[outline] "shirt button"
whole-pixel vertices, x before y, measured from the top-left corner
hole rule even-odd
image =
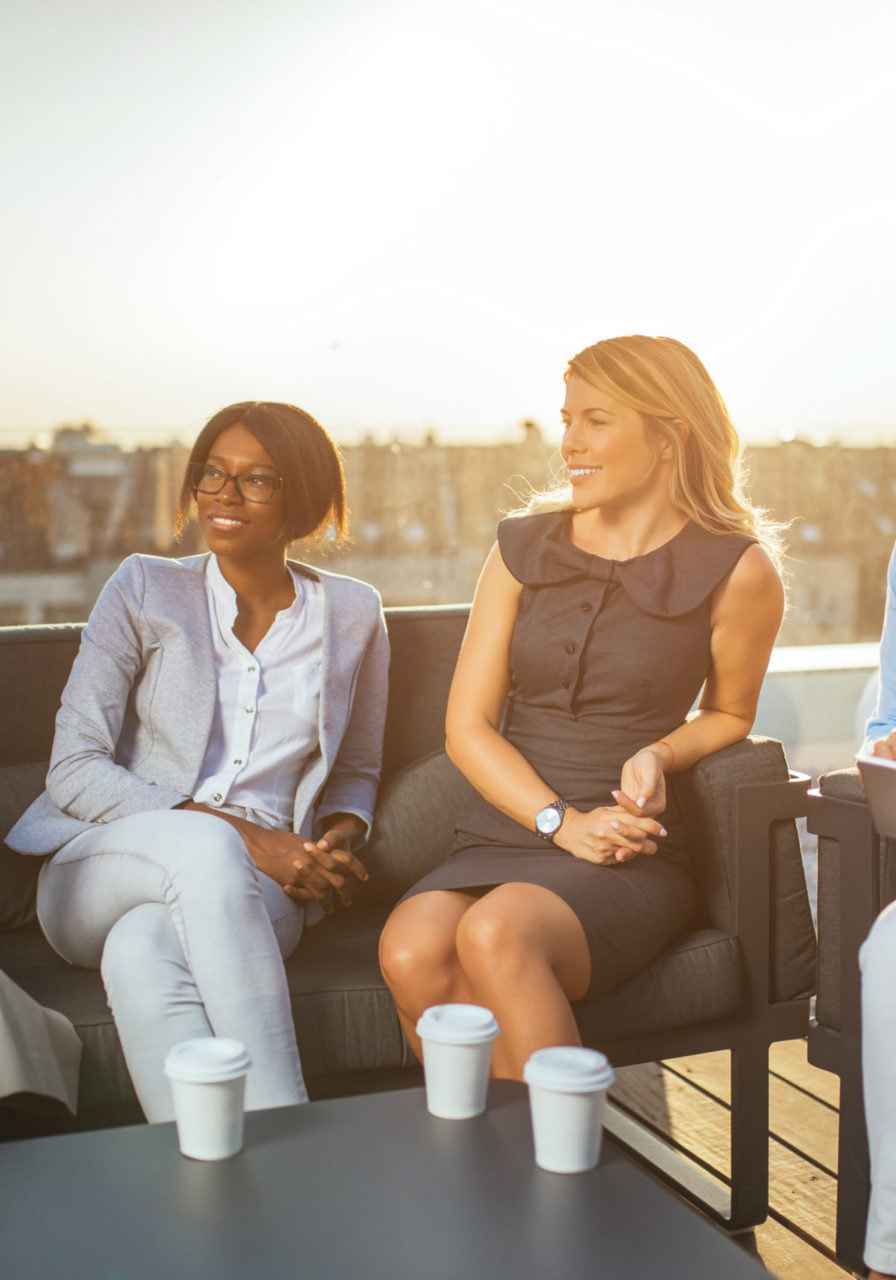
[[[584,612],[590,612],[592,609],[592,605],[588,602],[584,602],[581,607]]]
[[[570,681],[567,679],[563,679],[561,682],[563,688],[568,690],[570,686]]]
[[[254,665],[247,667],[247,671],[250,673],[254,673],[256,669]]]
[[[250,706],[246,706],[245,710],[247,714],[253,714],[254,712],[254,707]]]
[[[216,792],[213,796],[213,800],[217,803],[219,803],[223,800],[223,796],[221,792]]]
[[[572,642],[566,644],[565,651],[569,654],[575,653],[576,647]]]
[[[242,759],[235,759],[233,762],[234,765],[240,765],[243,763]]]

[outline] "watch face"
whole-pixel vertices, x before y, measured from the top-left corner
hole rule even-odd
[[[536,826],[539,832],[546,834],[551,834],[557,831],[560,825],[562,816],[553,806],[548,806],[540,811],[536,816]]]

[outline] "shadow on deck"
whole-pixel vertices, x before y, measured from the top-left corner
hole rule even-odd
[[[735,1238],[781,1280],[833,1280],[853,1273],[837,1265],[834,1254],[839,1086],[838,1077],[810,1066],[807,1060],[805,1039],[774,1044],[770,1051],[770,1134],[769,1139],[770,1211],[768,1221],[753,1231]],[[728,1053],[721,1052],[618,1069],[611,1100],[621,1122],[610,1119],[610,1129],[623,1132],[627,1118],[634,1118],[665,1139],[710,1177],[727,1184],[730,1166],[728,1143]]]

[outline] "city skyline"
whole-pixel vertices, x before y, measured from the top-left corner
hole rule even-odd
[[[896,370],[888,344],[896,319],[893,185],[885,162],[893,113],[896,12],[875,0],[757,0],[748,6],[692,1],[574,0],[260,0],[253,6],[167,0],[147,9],[100,0],[41,0],[5,15],[0,90],[9,125],[0,136],[6,190],[0,220],[6,305],[0,315],[0,442],[88,418],[124,440],[157,426],[156,439],[187,435],[222,404],[250,397],[300,402],[339,437],[434,430],[444,439],[490,438],[531,417],[549,434],[557,423],[566,360],[600,336],[634,331],[671,334],[692,346],[708,366],[745,441],[773,440],[780,429],[821,439],[888,440],[896,427]]]
[[[125,556],[135,552],[178,556],[203,549],[198,527],[190,521],[179,542],[174,535],[174,519],[188,447],[186,443],[130,452],[79,427],[57,433],[50,450],[5,451],[0,469],[0,623],[69,621],[86,617],[105,579]],[[432,437],[412,443],[366,441],[344,448],[345,474],[352,517],[349,542],[324,550],[324,565],[376,585],[389,605],[447,603],[470,599],[501,516],[520,504],[531,485],[542,486],[556,473],[557,453],[539,430],[526,429],[516,440],[456,447]],[[892,501],[896,490],[896,449],[818,448],[798,441],[752,447],[747,454],[750,498],[786,526],[786,569],[791,601],[778,643],[849,643],[877,639],[884,602],[886,568],[896,530]]]
[[[190,446],[203,423],[201,419],[178,428],[133,425],[118,426],[99,423],[89,418],[81,420],[67,418],[42,429],[0,426],[0,450],[50,449],[57,432],[88,427],[103,441],[116,444],[125,450],[148,449],[178,444]],[[437,425],[367,426],[345,427],[336,433],[338,446],[353,447],[368,439],[382,445],[394,441],[413,445],[432,437],[439,445],[461,447],[479,444],[512,443],[520,439],[525,424],[534,423],[548,444],[555,440],[559,449],[561,427],[546,426],[530,417],[484,430],[471,424],[442,428]],[[867,427],[845,424],[839,429],[797,429],[787,426],[758,432],[752,435],[739,430],[740,440],[747,451],[752,446],[786,445],[796,440],[819,446],[857,446],[871,449],[896,444],[896,416],[891,426]]]

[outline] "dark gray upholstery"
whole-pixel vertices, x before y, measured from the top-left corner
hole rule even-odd
[[[700,887],[702,905],[707,922],[730,934],[734,932],[734,808],[738,786],[775,781],[787,776],[787,765],[782,746],[775,740],[755,737],[707,757],[687,773],[674,779],[689,825],[691,862]],[[806,887],[799,841],[794,823],[789,820],[774,824],[771,867],[772,949],[771,999],[786,1000],[810,995],[814,988],[815,935]]]
[[[818,842],[818,947],[816,1020],[819,1025],[839,1031],[841,1027],[840,990],[841,957],[840,936],[841,882],[839,842],[821,835]],[[865,798],[857,768],[848,768],[827,773],[818,780],[821,795],[864,805]],[[882,906],[896,899],[896,841],[884,839],[880,843],[880,902]]]
[[[448,691],[469,614],[469,606],[435,606],[428,608],[394,608],[387,610],[391,654],[389,702],[384,749],[384,779],[389,779],[406,765],[442,748],[444,743],[444,713]]]
[[[356,896],[358,901],[371,901],[391,906],[419,879],[444,861],[453,844],[455,816],[472,793],[471,786],[450,761],[443,750],[437,750],[405,767],[383,784],[380,792],[373,838],[364,851],[363,860],[370,874],[370,881]]]
[[[38,875],[44,859],[37,857],[25,857],[8,848],[5,844],[0,844],[0,931],[35,926],[36,920],[34,900]],[[48,763],[44,760],[34,763],[0,766],[0,837],[7,832],[25,809],[44,789]]]
[[[616,1063],[721,1048],[746,1054],[751,1068],[740,1073],[740,1092],[750,1098],[764,1089],[762,1054],[772,1039],[801,1034],[813,985],[814,935],[793,820],[775,822],[777,788],[793,789],[780,743],[752,738],[706,759],[674,780],[683,804],[701,900],[694,926],[626,985],[575,1008],[585,1043],[612,1050]],[[371,877],[351,908],[308,930],[286,965],[299,1043],[312,1094],[342,1078],[346,1088],[374,1088],[388,1073],[407,1072],[413,1063],[377,965],[377,939],[388,910],[409,885],[444,858],[452,842],[454,819],[470,788],[442,751],[445,700],[468,611],[457,608],[387,610],[393,652],[384,775],[373,838],[363,855]],[[100,1122],[107,1108],[135,1102],[98,973],[73,968],[58,959],[35,928],[9,929],[27,920],[38,861],[10,853],[0,863],[0,967],[42,1003],[69,1015],[85,1045],[79,1103],[85,1123]],[[0,629],[0,693],[5,692],[9,711],[0,752],[0,815],[8,826],[40,787],[52,736],[54,712],[78,641],[77,627]],[[762,1124],[761,1101],[744,1138],[756,1168],[743,1206],[732,1214],[741,1225],[764,1215],[762,1181],[765,1158],[751,1131]],[[744,847],[744,823],[735,798],[739,788],[751,788],[747,805],[767,815],[766,830],[755,846]],[[772,891],[751,914],[735,904],[735,884],[760,880],[767,860]],[[731,1113],[743,1110],[735,1096]]]
[[[80,642],[81,626],[74,623],[54,626],[0,627],[0,705],[4,710],[4,721],[0,739],[0,766],[48,760],[61,695]]]

